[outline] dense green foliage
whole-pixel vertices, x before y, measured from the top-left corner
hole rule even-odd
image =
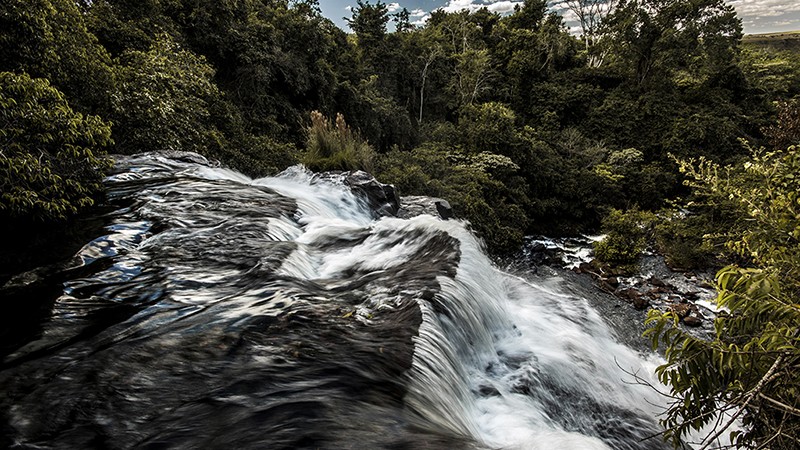
[[[728,247],[749,263],[749,267],[729,266],[717,273],[718,306],[727,309],[714,322],[715,334],[712,340],[700,339],[681,331],[673,314],[651,311],[647,320],[654,326],[649,331],[655,347],[660,340],[667,345],[667,362],[657,369],[661,381],[671,387],[675,400],[663,422],[668,427],[667,435],[676,445],[684,434],[719,418],[715,435],[708,438],[710,443],[739,417],[745,427],[730,434],[735,443],[746,448],[795,449],[800,435],[800,337],[797,330],[800,323],[800,195],[800,152],[796,146],[783,151],[754,154],[751,160],[739,167],[733,167],[726,171],[708,161],[683,165],[696,188],[722,194],[735,202],[745,219],[738,230],[729,233]],[[723,410],[728,416],[717,416]]]
[[[653,214],[633,209],[625,212],[613,210],[602,220],[602,228],[606,235],[604,239],[594,244],[595,257],[602,262],[626,269],[630,272],[635,271],[635,265],[638,261],[641,254],[645,249],[651,234],[655,218]]]
[[[107,168],[108,162],[102,158],[110,141],[111,128],[97,116],[86,116],[72,110],[61,92],[51,86],[47,80],[5,72],[0,72],[0,162],[0,220],[27,218],[43,220],[62,219],[93,203],[101,188],[101,169]]]
[[[348,22],[354,34],[348,35],[320,15],[316,0],[255,0],[240,2],[169,0],[99,0],[78,3],[62,0],[4,3],[0,36],[3,70],[46,78],[63,93],[73,110],[112,121],[113,151],[123,153],[170,149],[197,151],[254,175],[265,175],[303,159],[317,168],[376,167],[378,177],[398,183],[402,194],[445,195],[485,239],[493,252],[516,247],[525,233],[567,234],[594,229],[610,209],[656,210],[683,189],[670,155],[732,161],[748,154],[738,138],[763,139],[760,129],[773,119],[772,99],[789,100],[800,91],[792,57],[765,53],[740,50],[741,27],[731,8],[719,0],[688,1],[636,0],[622,2],[581,40],[569,34],[561,16],[549,11],[545,0],[526,0],[513,14],[502,16],[483,9],[471,13],[435,11],[424,27],[412,26],[407,13],[391,14],[386,3],[358,1]],[[310,124],[311,110],[329,118],[346,117],[349,150],[330,150],[318,125]],[[393,19],[397,31],[389,32],[387,26]]]

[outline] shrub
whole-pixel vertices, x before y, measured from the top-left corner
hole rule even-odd
[[[635,209],[624,212],[614,209],[602,221],[602,231],[606,234],[605,238],[594,244],[595,257],[600,261],[629,271],[638,261],[647,244],[649,236],[651,235],[655,216],[651,213]]]
[[[311,125],[308,129],[307,148],[300,161],[312,170],[319,171],[342,170],[342,171],[361,170],[372,172],[375,153],[371,146],[356,133],[347,126],[343,115],[337,113],[336,120],[332,123],[318,111],[311,111]]]
[[[714,334],[708,339],[697,338],[678,328],[676,315],[652,310],[648,315],[648,323],[654,326],[648,332],[655,348],[660,341],[666,344],[666,363],[656,369],[661,382],[670,387],[673,401],[661,421],[667,429],[666,436],[678,447],[683,436],[694,430],[699,430],[719,417],[725,420],[716,423],[711,434],[703,440],[711,444],[738,418],[744,425],[729,435],[737,448],[795,449],[800,435],[800,411],[798,407],[800,347],[798,328],[800,321],[800,211],[799,191],[800,153],[794,146],[785,151],[764,154],[756,152],[744,166],[723,171],[715,164],[702,161],[699,165],[686,163],[682,167],[698,190],[720,194],[739,204],[745,227],[732,236],[728,246],[757,267],[726,267],[717,274],[718,306],[727,310],[714,320]]]
[[[523,206],[528,201],[525,192],[528,188],[520,177],[513,177],[510,173],[516,171],[517,166],[507,157],[486,152],[473,155],[468,155],[441,143],[429,143],[410,151],[395,150],[380,157],[378,161],[378,175],[382,181],[394,184],[402,195],[425,195],[447,199],[453,207],[456,216],[468,220],[472,228],[487,244],[489,251],[496,254],[513,251],[519,248],[529,221]],[[500,182],[497,177],[503,177],[506,181]]]
[[[111,126],[95,116],[85,116],[72,110],[62,93],[51,86],[46,79],[31,78],[25,74],[0,72],[0,137],[4,143],[0,149],[0,183],[2,190],[0,197],[0,215],[15,219],[49,220],[63,219],[94,203],[94,199],[102,189],[102,169],[109,167],[109,161],[103,158],[106,146],[110,143]]]

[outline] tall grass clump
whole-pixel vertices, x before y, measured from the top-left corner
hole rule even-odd
[[[335,121],[331,121],[318,111],[311,111],[311,124],[308,129],[307,147],[300,161],[310,169],[316,171],[325,171],[340,170],[344,171],[361,170],[372,172],[375,158],[375,152],[366,140],[348,127],[342,114],[337,113]]]

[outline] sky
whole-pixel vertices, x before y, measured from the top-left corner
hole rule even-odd
[[[800,0],[724,0],[734,7],[742,20],[745,34],[750,34],[800,30]],[[510,12],[519,1],[511,0],[383,0],[391,13],[405,7],[411,14],[410,21],[421,26],[430,16],[430,12],[439,8],[443,8],[448,11],[458,11],[464,9],[476,10],[482,7],[486,7],[491,11],[502,13]],[[344,17],[351,17],[350,9],[357,4],[356,0],[319,0],[322,13],[343,29],[348,30]],[[569,15],[565,13],[565,18],[572,31],[578,31],[577,23],[571,21]],[[367,0],[375,4],[378,0]]]

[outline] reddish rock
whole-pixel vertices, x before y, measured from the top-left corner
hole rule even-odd
[[[613,293],[618,297],[627,300],[632,300],[640,295],[636,289],[630,288],[621,288],[623,289],[618,289]]]
[[[695,327],[701,326],[703,322],[702,319],[696,316],[692,315],[683,318],[683,323],[688,326]]]
[[[644,296],[639,296],[634,299],[633,300],[633,305],[635,309],[639,310],[643,310],[647,308],[648,307],[650,303],[648,298]]]
[[[691,306],[686,303],[678,303],[670,306],[670,310],[674,313],[680,318],[683,319],[689,315],[691,311]]]
[[[636,309],[641,310],[645,309],[650,303],[649,299],[640,292],[633,288],[626,288],[624,289],[618,289],[615,293],[616,296],[627,301],[631,302]]]

